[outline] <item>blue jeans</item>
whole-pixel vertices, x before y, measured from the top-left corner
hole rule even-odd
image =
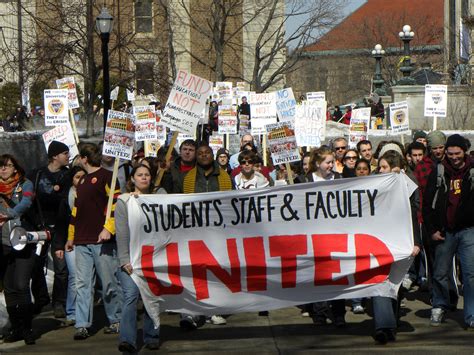
[[[137,329],[137,303],[139,296],[139,289],[130,276],[119,268],[118,275],[122,289],[124,299],[123,300],[122,318],[121,321],[119,342],[126,342],[136,347]],[[146,311],[144,314],[143,339],[145,344],[154,343],[159,342],[159,328],[155,330],[153,322]]]
[[[375,326],[375,330],[386,329],[392,329],[392,330],[397,328],[397,320],[396,313],[394,309],[397,305],[397,301],[389,297],[376,296],[372,298],[373,312],[374,322]]]
[[[450,304],[449,299],[449,283],[450,273],[452,269],[452,260],[454,255],[457,254],[460,261],[462,271],[464,302],[464,319],[467,324],[474,319],[474,226],[454,233],[446,232],[445,241],[437,242],[435,246],[435,251],[433,277],[433,308],[439,308],[448,309]]]
[[[64,256],[66,261],[68,272],[68,284],[67,288],[66,309],[67,320],[75,320],[75,315],[76,293],[76,266],[75,249],[69,252],[65,251]]]
[[[103,299],[105,312],[110,324],[120,322],[121,314],[122,297],[117,278],[118,262],[116,246],[115,241],[102,244],[97,244],[79,245],[75,246],[76,254],[76,287],[77,292],[76,305],[76,328],[87,327],[92,326],[93,314],[94,286],[95,272],[101,281]]]

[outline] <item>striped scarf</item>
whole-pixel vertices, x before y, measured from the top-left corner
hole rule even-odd
[[[187,194],[195,192],[195,188],[197,173],[197,167],[195,167],[187,173],[184,179],[183,188],[183,193]],[[228,174],[222,169],[218,167],[219,171],[218,178],[219,191],[227,191],[232,190],[232,183],[230,178]]]
[[[15,188],[18,184],[20,180],[20,175],[17,171],[17,173],[6,180],[4,180],[0,178],[0,195],[4,196],[9,199],[12,197],[13,192]]]

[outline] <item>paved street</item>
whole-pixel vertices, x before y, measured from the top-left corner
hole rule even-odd
[[[310,318],[302,318],[298,308],[288,308],[270,312],[269,317],[260,317],[254,313],[247,313],[229,316],[227,325],[216,326],[208,324],[196,331],[184,332],[178,326],[179,316],[166,314],[162,315],[161,338],[162,344],[159,353],[190,353],[194,354],[221,353],[291,354],[295,352],[304,353],[324,352],[333,354],[364,353],[370,352],[437,353],[474,354],[474,332],[467,331],[462,328],[462,311],[457,311],[450,314],[446,322],[439,328],[429,327],[429,306],[418,299],[427,297],[427,293],[419,293],[412,291],[405,302],[404,313],[396,342],[383,346],[375,344],[372,338],[373,323],[370,315],[355,315],[348,311],[346,317],[348,324],[345,329],[337,329],[332,325],[321,327],[314,326]],[[34,329],[41,334],[35,346],[25,346],[23,342],[12,344],[0,344],[0,353],[33,354],[106,354],[117,353],[117,335],[104,335],[102,331],[103,324],[97,324],[93,330],[95,335],[83,341],[73,341],[74,327],[60,328],[60,322],[52,317],[52,312],[46,312],[34,320]],[[103,311],[101,307],[96,307],[96,315]],[[140,353],[151,353],[144,349]]]

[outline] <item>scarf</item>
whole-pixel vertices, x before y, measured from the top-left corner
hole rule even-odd
[[[185,175],[183,186],[183,193],[187,194],[188,193],[195,193],[195,187],[197,172],[197,167],[196,166]],[[232,190],[232,183],[228,174],[219,167],[219,173],[217,178],[218,178],[219,191],[225,191]]]
[[[20,180],[20,175],[17,171],[17,173],[6,180],[4,180],[0,178],[0,194],[9,199],[11,199],[13,192],[15,188],[18,184]]]

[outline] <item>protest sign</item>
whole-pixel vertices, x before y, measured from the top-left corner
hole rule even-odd
[[[219,94],[219,98],[222,100],[223,99],[232,99],[233,95],[232,86],[232,82],[216,82],[216,86],[215,91]]]
[[[448,98],[447,91],[447,85],[425,85],[424,115],[427,117],[447,117],[447,102]]]
[[[251,112],[251,131],[252,135],[263,135],[266,133],[265,128],[266,124],[276,123],[277,120],[276,115],[276,97],[275,92],[271,92],[273,93],[250,94],[249,100]]]
[[[161,110],[155,111],[156,123],[156,139],[150,140],[145,140],[144,145],[144,153],[146,157],[157,157],[157,153],[160,148],[165,145],[166,139],[166,128],[160,123],[161,115]]]
[[[145,157],[157,157],[157,154],[161,146],[161,145],[160,141],[156,140],[146,140],[144,143],[144,153]]]
[[[127,100],[130,101],[135,101],[136,97],[135,96],[135,92],[132,90],[128,90],[127,88],[126,92],[127,96]]]
[[[224,138],[222,135],[218,135],[214,134],[209,137],[209,145],[213,151],[214,156],[217,161],[217,157],[216,155],[218,150],[224,147]]]
[[[119,92],[119,88],[117,85],[110,93],[110,100],[112,101],[116,101],[118,97]]]
[[[71,163],[73,160],[79,153],[73,133],[72,126],[68,123],[67,125],[58,126],[46,132],[42,135],[46,150],[46,152],[49,146],[52,141],[57,141],[61,142],[65,144],[69,147],[70,158],[69,159]]]
[[[411,262],[410,255],[413,249],[413,234],[409,198],[414,184],[403,174],[384,174],[355,179],[346,179],[253,190],[221,192],[202,194],[141,195],[128,201],[128,216],[130,232],[130,253],[133,270],[132,277],[138,286],[147,311],[154,320],[158,320],[157,310],[199,315],[230,314],[268,310],[327,300],[379,296],[397,298],[398,289]],[[152,307],[159,301],[160,307]]]
[[[56,80],[56,84],[58,89],[64,89],[68,90],[68,108],[71,109],[79,108],[80,107],[78,98],[76,88],[74,77],[67,77],[60,79]]]
[[[156,121],[156,131],[157,137],[156,139],[160,141],[162,145],[164,145],[166,138],[166,129],[165,127],[161,122],[162,113],[161,110],[157,110],[155,113]]]
[[[218,105],[218,134],[237,134],[237,115],[236,106],[232,105],[231,100],[225,99],[222,104]]]
[[[286,88],[276,92],[276,108],[278,116],[280,122],[285,121],[290,121],[294,122],[295,117],[296,103],[292,89],[293,88]]]
[[[266,125],[267,137],[272,159],[274,165],[288,163],[301,160],[296,140],[293,122],[287,121],[268,125]]]
[[[135,129],[135,141],[155,140],[157,139],[156,120],[155,108],[154,105],[147,105],[145,106],[133,106],[134,121]]]
[[[392,134],[402,134],[410,132],[409,125],[409,118],[408,101],[403,101],[389,104],[390,112],[390,120],[391,124]]]
[[[308,101],[326,101],[326,95],[324,91],[320,91],[316,92],[308,92],[306,95],[307,102]]]
[[[212,83],[207,80],[191,74],[181,69],[178,73],[174,84],[163,112],[162,121],[169,128],[180,132],[194,135],[198,123],[207,98],[212,88]]]
[[[326,122],[326,113],[327,105],[326,101],[316,100],[318,101],[309,101],[303,102],[299,105],[296,106],[295,115],[295,133],[298,146],[303,147],[303,146],[312,147],[319,147],[325,138]]]
[[[109,156],[127,160],[131,160],[133,151],[134,141],[134,136],[133,115],[131,114],[119,111],[109,110],[107,120],[104,136],[103,154]]]
[[[69,125],[68,98],[68,89],[53,89],[51,90],[44,90],[44,96],[45,118],[45,125],[50,126]]]
[[[370,123],[370,119],[371,107],[366,108],[354,109],[352,111],[349,129],[349,145],[351,148],[355,148],[358,142],[362,140],[368,140],[368,128]]]

